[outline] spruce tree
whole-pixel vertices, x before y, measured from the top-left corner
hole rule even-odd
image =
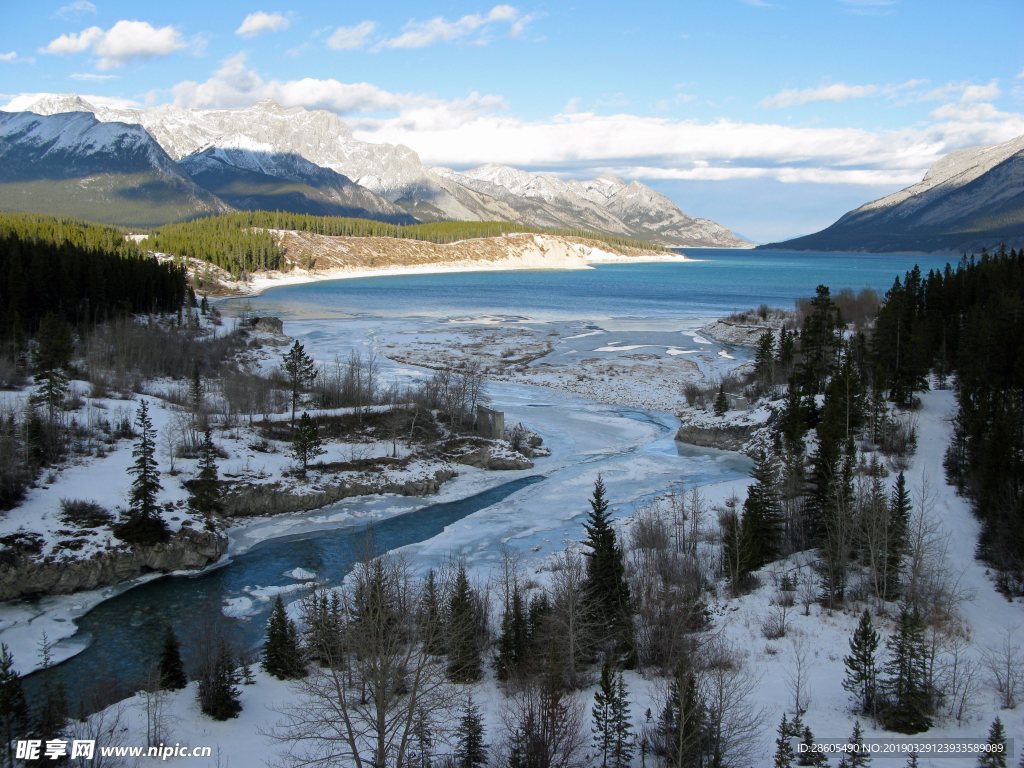
[[[522,591],[517,583],[512,588],[508,610],[503,614],[498,642],[498,651],[495,660],[495,669],[499,680],[509,680],[519,675],[525,666],[529,656],[529,625],[524,604]]]
[[[903,560],[908,551],[908,538],[912,505],[904,474],[900,472],[897,476],[893,489],[889,507],[887,545],[885,554],[887,582],[887,595],[894,595],[898,593],[902,571]]]
[[[626,579],[624,554],[608,515],[609,506],[605,494],[603,479],[598,475],[590,502],[591,509],[584,527],[586,534],[584,544],[589,551],[585,552],[587,571],[584,590],[595,625],[603,628],[608,642],[614,653],[620,654],[628,665],[633,663],[635,654],[632,606],[629,585]]]
[[[716,417],[723,417],[727,412],[729,410],[728,399],[724,389],[724,384],[720,384],[719,390],[715,398],[713,405],[713,412]]]
[[[919,763],[918,756],[916,752],[912,752],[906,763],[906,768],[919,768]]]
[[[791,332],[784,326],[780,331],[779,335],[778,348],[776,360],[778,368],[782,376],[787,376],[791,373],[795,355],[795,334]]]
[[[593,726],[593,743],[601,757],[601,768],[628,768],[634,751],[634,740],[629,721],[629,703],[622,674],[614,672],[607,662],[602,667],[600,682],[594,697],[592,710]]]
[[[745,535],[750,546],[748,568],[753,571],[778,558],[781,552],[783,515],[781,501],[778,492],[778,468],[770,451],[759,451],[753,472],[754,483],[749,487],[744,506],[743,524],[746,528]]]
[[[14,667],[14,660],[6,644],[0,644],[0,767],[5,768],[13,768],[15,755],[14,745],[18,738],[24,736],[28,725],[28,710],[25,696],[20,677]]]
[[[473,591],[468,579],[464,565],[459,566],[448,613],[449,626],[448,675],[453,682],[470,683],[479,680],[482,675],[481,652],[478,631],[478,616]]]
[[[167,625],[165,632],[158,668],[160,688],[164,690],[179,690],[185,688],[188,681],[180,653],[180,645],[172,627]]]
[[[801,747],[800,756],[797,760],[797,765],[812,768],[820,768],[828,765],[828,760],[823,752],[817,752],[814,748],[814,736],[809,725],[805,725],[802,730],[800,739]]]
[[[755,359],[755,375],[762,392],[772,388],[775,377],[775,359],[774,350],[775,342],[773,333],[770,329],[759,335]]]
[[[132,454],[135,460],[130,472],[133,476],[127,519],[119,528],[118,534],[122,539],[137,543],[152,543],[168,539],[168,528],[159,513],[157,495],[161,489],[157,464],[155,457],[156,443],[156,433],[149,415],[147,401],[141,400],[136,421],[138,440]]]
[[[48,676],[44,676],[41,688],[34,696],[38,703],[35,710],[30,731],[33,738],[41,740],[44,744],[48,741],[61,739],[65,737],[69,720],[66,693],[63,682],[53,682]],[[44,632],[39,646],[40,658],[40,668],[45,671],[52,666],[51,643]]]
[[[870,612],[865,608],[858,626],[849,642],[850,654],[844,658],[846,672],[843,682],[843,688],[851,694],[855,702],[857,711],[870,715],[874,710],[877,679],[876,657],[879,645],[879,637],[873,626]]]
[[[987,743],[988,750],[980,752],[978,763],[978,768],[1007,768],[1007,762],[1006,757],[1007,753],[1006,734],[1001,720],[997,715],[990,727]]]
[[[778,735],[775,742],[776,748],[773,764],[774,768],[794,768],[795,756],[792,744],[792,736],[787,718],[784,712],[778,731]]]
[[[231,653],[226,642],[221,638],[215,657],[207,669],[200,675],[197,690],[197,697],[202,712],[216,720],[226,720],[236,717],[242,709],[236,685],[238,681],[234,665],[234,657]]]
[[[455,754],[456,762],[456,768],[482,768],[488,764],[488,747],[484,740],[485,729],[482,716],[479,709],[474,703],[470,694],[460,718],[458,727],[456,731],[457,745]]]
[[[659,735],[668,765],[680,767],[706,765],[710,756],[706,706],[699,692],[695,675],[683,662],[679,664],[669,685],[669,698],[663,711],[659,728]]]
[[[208,517],[220,512],[223,508],[219,486],[217,460],[217,450],[212,438],[211,433],[208,428],[204,433],[204,438],[200,448],[196,477],[189,483],[190,493],[189,504],[191,509]]]
[[[315,378],[317,373],[314,361],[306,352],[302,344],[297,339],[288,352],[283,355],[283,368],[286,374],[289,384],[291,396],[291,425],[294,429],[296,405],[302,392]]]
[[[306,671],[298,641],[297,630],[293,621],[288,618],[281,596],[277,595],[267,626],[267,639],[263,656],[263,667],[270,674],[280,679],[296,679],[306,676]]]
[[[848,751],[844,752],[839,764],[839,768],[866,768],[870,763],[870,756],[864,748],[863,737],[859,720],[855,722],[852,734],[848,742],[852,746]]]
[[[437,656],[444,655],[445,651],[443,634],[441,630],[444,625],[442,611],[436,581],[436,576],[434,570],[430,569],[425,580],[422,602],[421,634],[427,653]]]
[[[303,477],[306,475],[309,463],[319,456],[326,453],[319,432],[318,424],[312,420],[307,412],[303,412],[298,425],[294,431],[292,450],[292,456],[299,464],[301,468],[300,472]]]
[[[70,363],[72,348],[71,329],[63,318],[52,312],[43,317],[37,336],[37,347],[34,361],[36,369],[35,382],[39,388],[32,399],[34,404],[45,406],[47,414],[47,423],[53,425],[56,413],[66,397],[68,389],[68,379],[66,370]]]
[[[927,683],[928,651],[923,635],[923,624],[917,611],[904,607],[901,611],[896,633],[889,639],[887,646],[889,657],[884,669],[885,675],[881,687],[884,699],[882,715],[882,721],[887,729],[910,734],[927,730],[931,725],[932,702]]]

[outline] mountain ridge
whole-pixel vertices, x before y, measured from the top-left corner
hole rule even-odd
[[[587,228],[610,234],[635,237],[673,246],[741,247],[750,245],[721,225],[685,214],[674,202],[637,181],[628,183],[605,177],[584,182],[497,166],[519,175],[517,183],[498,177],[426,167],[414,150],[403,145],[370,143],[356,139],[349,127],[333,112],[281,106],[269,100],[234,109],[188,109],[167,105],[145,109],[94,104],[76,94],[48,94],[36,99],[20,97],[7,106],[50,116],[70,112],[91,112],[99,121],[141,125],[168,156],[187,172],[202,175],[199,186],[249,209],[258,198],[309,209],[296,212],[324,213],[333,206],[361,210],[372,217],[399,222],[403,214],[421,220],[502,220],[558,228]],[[312,164],[299,169],[299,163],[275,164],[273,168],[258,167],[260,157],[295,156]],[[224,190],[257,188],[261,194],[234,194]],[[346,186],[339,176],[360,188]],[[323,168],[337,176],[323,175]]]
[[[1000,144],[962,149],[946,155],[927,171],[921,181],[847,212],[831,225],[819,232],[786,241],[758,246],[764,249],[822,250],[955,252],[976,251],[1005,244],[1009,247],[1024,247],[1024,135]]]

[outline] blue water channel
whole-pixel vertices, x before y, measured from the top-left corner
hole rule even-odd
[[[224,599],[239,595],[247,587],[289,586],[297,582],[286,573],[297,567],[314,573],[325,583],[338,585],[371,544],[375,552],[385,552],[429,539],[444,530],[446,526],[544,479],[542,475],[524,477],[459,500],[429,505],[416,511],[373,522],[272,539],[256,545],[217,568],[194,575],[170,576],[146,582],[102,603],[78,620],[79,638],[90,640],[87,649],[49,670],[38,672],[26,678],[30,696],[45,676],[63,683],[73,708],[99,685],[121,694],[136,690],[146,679],[148,668],[159,654],[166,625],[172,626],[183,644],[182,651],[187,670],[191,666],[202,637],[219,631],[238,648],[253,648],[261,642],[272,603],[264,601],[253,614],[239,619],[223,615]]]

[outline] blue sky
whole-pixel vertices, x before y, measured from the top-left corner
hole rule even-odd
[[[185,107],[239,107],[263,98],[340,113],[361,139],[408,144],[428,163],[462,168],[493,161],[580,178],[605,173],[640,179],[671,196],[690,214],[711,217],[760,242],[821,229],[851,207],[916,181],[938,157],[960,147],[1004,141],[1024,133],[1024,57],[1018,40],[1024,21],[1022,0],[677,0],[673,2],[476,2],[355,4],[339,2],[217,3],[188,0],[157,4],[108,0],[67,2],[4,3],[0,35],[0,104],[27,92],[75,92],[145,105],[172,103]]]

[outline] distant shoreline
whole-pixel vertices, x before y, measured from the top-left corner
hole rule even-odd
[[[476,272],[494,272],[551,270],[556,271],[592,269],[595,265],[633,263],[690,263],[702,261],[679,253],[638,256],[617,256],[613,254],[606,254],[596,258],[581,258],[577,261],[556,261],[546,264],[530,259],[512,258],[494,261],[459,262],[448,264],[413,265],[376,268],[339,268],[313,272],[297,269],[287,272],[264,272],[256,274],[247,281],[222,281],[221,285],[225,290],[223,298],[257,296],[272,288],[338,280],[384,277]]]

